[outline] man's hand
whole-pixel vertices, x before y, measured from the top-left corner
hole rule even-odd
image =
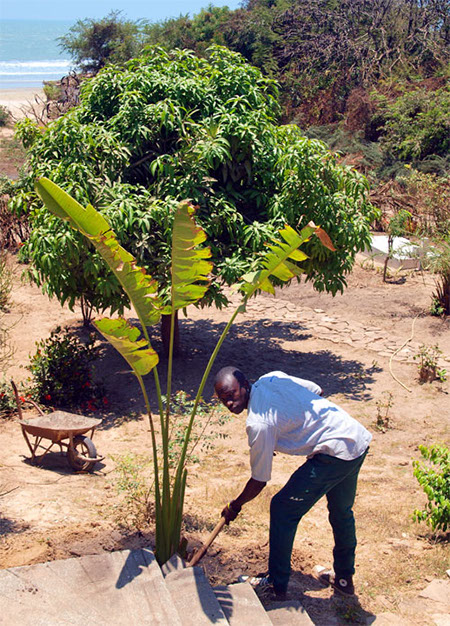
[[[225,518],[227,526],[230,522],[235,520],[241,510],[240,506],[236,505],[235,501],[231,501],[231,502],[227,504],[221,512],[221,516]]]

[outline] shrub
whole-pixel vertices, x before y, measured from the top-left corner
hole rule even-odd
[[[432,255],[428,255],[426,260],[425,267],[437,275],[435,290],[432,295],[432,300],[434,309],[439,310],[441,314],[450,315],[450,235],[445,239],[436,243]]]
[[[140,27],[136,22],[126,20],[122,18],[119,11],[111,11],[108,15],[100,20],[90,19],[79,20],[70,29],[67,35],[59,38],[59,43],[61,48],[71,54],[72,58],[83,71],[96,72],[109,62],[122,63],[136,55],[141,47]]]
[[[416,163],[435,155],[445,157],[448,153],[450,146],[449,120],[450,112],[450,87],[445,87],[434,91],[428,91],[424,89],[417,89],[408,92],[391,102],[385,96],[374,96],[378,101],[378,122],[382,128],[382,144],[386,151],[396,159],[412,163]]]
[[[87,343],[83,344],[77,336],[71,331],[57,327],[51,334],[49,338],[36,343],[37,351],[31,358],[29,368],[32,374],[32,392],[35,400],[47,406],[62,407],[78,407],[92,411],[99,407],[99,402],[104,401],[101,387],[93,381],[93,362],[98,356],[98,349],[95,345],[95,335],[90,335]]]
[[[13,414],[17,409],[16,399],[10,382],[4,378],[0,382],[0,417],[7,417]],[[27,397],[31,397],[29,391],[23,383],[18,385],[19,401],[23,403],[25,402]]]
[[[423,445],[418,446],[422,457],[436,467],[436,469],[422,464],[417,460],[413,462],[414,474],[428,498],[428,502],[423,510],[416,509],[413,515],[413,519],[418,522],[423,520],[431,527],[434,532],[440,530],[444,532],[450,527],[450,449],[444,445],[433,444],[430,448]]]
[[[0,105],[0,126],[6,126],[10,120],[11,116],[10,112],[8,108],[2,105]]]
[[[413,168],[410,168],[407,176],[402,176],[396,179],[401,186],[404,195],[414,200],[411,203],[411,210],[415,220],[418,224],[421,231],[431,237],[444,236],[450,232],[450,180],[449,176],[441,176],[431,173],[420,172]]]
[[[98,310],[122,311],[127,302],[116,279],[104,267],[97,255],[88,255],[79,235],[47,213],[34,190],[35,179],[47,175],[83,205],[91,203],[109,220],[123,246],[132,251],[141,265],[158,280],[162,296],[169,291],[170,243],[174,210],[180,200],[188,198],[199,207],[197,219],[208,235],[215,264],[211,284],[200,304],[222,306],[228,303],[225,287],[253,269],[264,249],[264,241],[285,224],[295,227],[312,221],[325,227],[337,250],[332,256],[313,240],[304,245],[309,258],[304,268],[306,277],[319,291],[342,292],[357,252],[370,242],[370,225],[376,213],[367,201],[368,181],[350,168],[342,167],[321,142],[305,139],[298,127],[276,124],[278,87],[240,57],[223,48],[212,47],[206,60],[186,51],[149,48],[142,57],[129,62],[124,68],[109,66],[83,85],[79,105],[47,126],[44,131],[20,123],[18,132],[29,149],[26,176],[12,202],[14,209],[29,216],[33,231],[21,252],[33,266],[29,276],[49,294],[72,307],[81,296],[88,306]]]
[[[413,358],[418,361],[419,377],[420,383],[431,382],[438,379],[442,382],[446,380],[446,369],[439,369],[438,360],[442,352],[437,344],[434,346],[427,346],[424,344],[420,344],[418,353]]]
[[[53,100],[59,100],[62,94],[61,85],[58,81],[45,81],[43,88],[44,93],[48,101]]]

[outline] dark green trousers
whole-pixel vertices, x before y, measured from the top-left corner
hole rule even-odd
[[[359,470],[367,454],[368,449],[358,459],[346,461],[324,454],[318,454],[307,460],[291,477],[286,485],[272,498],[270,510],[270,536],[269,573],[275,589],[282,592],[286,591],[289,579],[291,555],[297,527],[301,519],[322,496],[326,495],[328,503],[329,519],[333,530],[335,546],[333,552],[335,574],[339,577],[348,577],[354,574],[356,539],[354,516],[352,509],[355,497]]]

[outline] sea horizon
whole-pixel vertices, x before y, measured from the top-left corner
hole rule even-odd
[[[58,43],[58,38],[68,33],[74,22],[66,20],[12,20],[0,19],[0,90],[33,89],[42,89],[45,81],[59,80],[73,69],[74,64],[68,53],[62,50]]]

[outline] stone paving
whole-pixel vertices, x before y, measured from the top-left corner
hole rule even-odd
[[[297,322],[301,325],[302,329],[312,331],[316,338],[338,344],[342,343],[358,349],[363,349],[378,353],[382,357],[390,358],[396,353],[393,360],[414,363],[413,356],[419,351],[420,343],[414,340],[404,345],[407,338],[395,339],[380,328],[372,325],[365,325],[354,321],[350,323],[342,318],[326,314],[324,310],[317,308],[299,307],[291,302],[280,299],[272,300],[266,297],[260,297],[249,301],[244,317],[261,319],[265,316],[274,321]],[[239,300],[233,297],[234,303],[238,304]]]

